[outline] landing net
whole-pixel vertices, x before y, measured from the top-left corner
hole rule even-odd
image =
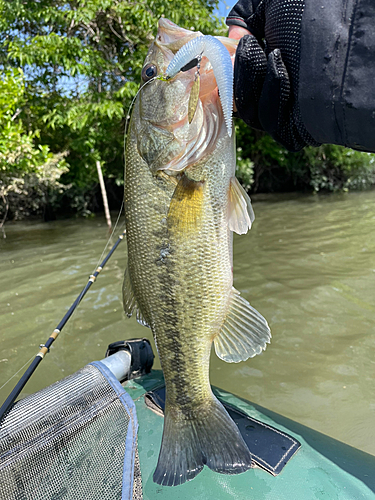
[[[0,499],[12,500],[142,500],[142,487],[136,439],[138,425],[133,401],[108,369],[99,362],[94,362],[68,377],[16,403],[0,424]]]

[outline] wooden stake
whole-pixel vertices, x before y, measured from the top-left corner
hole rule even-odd
[[[101,189],[106,220],[109,228],[110,230],[112,226],[110,215],[107,196],[102,172],[100,162],[96,160],[96,165],[98,173],[99,181]]]

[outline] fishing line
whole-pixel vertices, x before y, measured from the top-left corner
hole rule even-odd
[[[124,170],[125,168],[126,157],[125,152],[126,148],[127,130],[128,125],[130,117],[130,113],[137,97],[141,90],[148,84],[152,82],[157,79],[161,79],[160,78],[159,74],[146,82],[140,87],[131,102],[127,112],[124,130]],[[124,206],[124,196],[123,198],[121,207],[115,224],[99,259],[94,269],[96,269],[101,261],[106,251],[119,222]],[[122,225],[125,226],[125,221]]]
[[[22,367],[3,384],[0,388],[0,390],[4,388],[21,370],[27,365],[29,364],[34,357],[34,354]]]
[[[116,230],[122,213],[124,206],[124,199],[123,197],[122,202],[116,221],[114,226],[109,237],[100,257],[99,258],[95,267],[94,266],[94,270],[97,268],[101,261],[106,251],[114,233]],[[125,220],[121,226],[121,230],[125,225]]]
[[[162,78],[159,74],[146,82],[139,88],[136,94],[132,100],[128,109],[128,111],[126,117],[124,132],[124,158],[126,157],[125,154],[126,149],[127,131],[128,124],[130,117],[130,113],[137,97],[140,92],[144,87],[157,79],[161,79]]]
[[[2,389],[28,365],[30,366],[23,375],[18,383],[0,409],[0,420],[9,409],[40,362],[49,351],[50,347],[86,293],[114,251],[125,236],[125,229],[109,253],[101,263],[102,259],[106,251],[113,235],[119,223],[124,206],[124,197],[115,224],[99,259],[94,271],[85,287],[76,299],[57,327],[50,336],[45,345],[40,345],[40,351],[35,357],[33,356],[15,373],[0,387]],[[130,117],[130,112],[139,93],[146,85],[152,82],[156,79],[162,79],[162,76],[156,76],[142,85],[131,102],[126,118],[124,140],[124,152],[125,152],[128,121]],[[126,226],[124,221],[123,226]]]
[[[157,80],[167,81],[170,77],[163,75],[157,75],[146,82],[143,83],[132,100],[129,106],[126,116],[124,131],[124,177],[125,179],[126,157],[126,152],[127,130],[133,106],[138,95],[145,86]],[[95,268],[98,266],[101,260],[107,249],[120,218],[124,205],[124,196],[123,199],[119,214],[117,218],[116,223],[108,239],[108,240]],[[182,71],[186,71],[191,68],[196,66],[198,70],[197,73],[199,77],[200,62],[202,58],[202,54],[199,54],[191,61],[180,70]]]
[[[28,367],[19,380],[16,385],[3,404],[0,409],[0,421],[9,410],[32,375],[40,363],[45,357],[53,343],[57,338],[83,298],[96,280],[98,276],[114,252],[125,236],[125,231],[120,236],[107,255],[95,271],[89,278],[87,283],[57,326],[50,335],[45,344],[39,346],[40,350],[32,360]],[[19,370],[12,378],[30,362],[30,361]]]

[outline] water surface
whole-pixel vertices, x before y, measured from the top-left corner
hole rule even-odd
[[[226,364],[211,354],[211,380],[213,384],[367,452],[375,454],[375,208],[375,192],[324,196],[278,196],[259,198],[254,203],[256,220],[249,235],[234,238],[234,284],[244,297],[268,319],[273,333],[272,343],[262,355],[240,364]],[[6,225],[7,239],[0,239],[0,386],[37,352],[39,344],[44,343],[80,291],[95,268],[107,239],[105,221],[98,217],[92,220],[74,220],[46,223],[26,222]],[[126,244],[122,243],[24,390],[23,395],[36,391],[75,371],[88,362],[104,357],[106,346],[113,341],[139,336],[152,337],[149,330],[126,318],[122,311],[121,296],[122,277],[126,264]],[[0,402],[4,400],[16,382],[17,377],[0,391]],[[154,367],[161,368],[157,358]]]

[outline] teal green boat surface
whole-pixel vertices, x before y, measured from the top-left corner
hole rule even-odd
[[[164,487],[154,483],[152,477],[156,465],[161,443],[163,424],[163,417],[155,413],[146,406],[144,398],[145,393],[164,384],[162,372],[153,370],[150,375],[127,382],[125,388],[135,402],[139,424],[138,447],[142,477],[144,499],[153,500],[158,498],[180,500],[234,499],[241,500],[375,500],[375,457],[347,445],[254,404],[243,400],[220,389],[214,389],[214,393],[220,400],[237,408],[247,415],[290,435],[301,443],[301,447],[277,477],[260,468],[251,469],[242,474],[232,476],[215,473],[206,467],[195,479],[182,485],[173,487]]]

